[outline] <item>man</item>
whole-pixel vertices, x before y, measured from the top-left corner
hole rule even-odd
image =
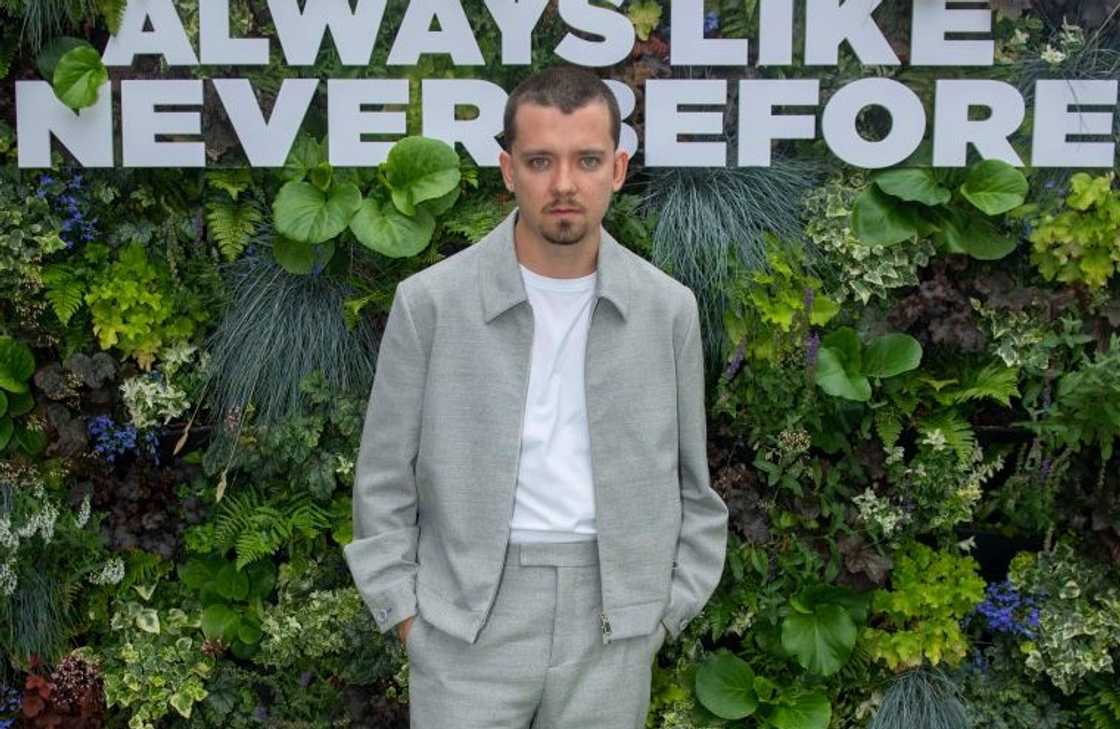
[[[379,348],[376,373],[364,425],[354,485],[354,540],[344,549],[349,568],[382,633],[396,627],[410,659],[410,715],[413,729],[635,729],[644,726],[649,701],[652,660],[667,635],[676,638],[712,595],[724,567],[728,509],[708,484],[702,352],[696,299],[692,291],[615,241],[600,225],[613,194],[624,182],[629,157],[618,148],[621,118],[611,90],[588,70],[558,66],[526,80],[511,93],[506,109],[501,171],[519,206],[485,239],[399,282]]]

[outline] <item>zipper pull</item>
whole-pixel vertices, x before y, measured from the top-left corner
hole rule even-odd
[[[609,644],[611,640],[611,628],[604,610],[600,612],[601,631],[603,635],[603,644]]]

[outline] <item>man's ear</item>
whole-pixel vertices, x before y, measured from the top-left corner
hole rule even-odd
[[[612,180],[612,189],[616,192],[620,190],[625,181],[629,160],[629,154],[620,148],[615,152]]]
[[[512,163],[512,158],[508,152],[504,149],[499,152],[499,165],[505,185],[508,191],[513,192]]]

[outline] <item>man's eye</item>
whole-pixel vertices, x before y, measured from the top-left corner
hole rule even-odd
[[[529,165],[534,169],[544,169],[547,165],[547,159],[543,158],[533,158],[529,160]]]
[[[583,162],[584,166],[588,168],[594,168],[598,166],[601,160],[597,157],[584,157]]]

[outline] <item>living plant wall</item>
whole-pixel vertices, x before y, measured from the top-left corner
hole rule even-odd
[[[1110,168],[1029,168],[971,155],[963,167],[931,167],[929,139],[909,160],[877,171],[844,164],[820,140],[778,142],[766,167],[654,168],[638,157],[604,224],[624,244],[694,289],[701,304],[708,379],[711,480],[730,508],[730,538],[723,580],[704,613],[656,657],[648,728],[759,727],[778,729],[1116,729],[1120,722],[1120,281],[1120,183]],[[352,582],[340,548],[350,540],[353,467],[380,334],[396,281],[478,241],[513,207],[496,171],[441,142],[417,136],[421,107],[407,105],[408,132],[378,167],[335,167],[327,160],[325,99],[317,95],[284,167],[249,167],[217,98],[206,96],[206,169],[86,168],[56,143],[51,168],[18,166],[14,82],[45,79],[69,107],[88,107],[103,80],[209,77],[207,67],[169,67],[157,56],[138,56],[132,67],[105,69],[99,58],[126,0],[0,0],[0,647],[0,727],[406,727],[408,666],[394,634],[380,635]],[[633,0],[622,7],[638,38],[629,57],[601,74],[631,86],[638,102],[628,122],[641,131],[645,81],[672,77],[739,79],[821,77],[821,101],[848,82],[869,77],[897,78],[931,105],[934,78],[999,78],[1029,96],[1040,79],[1114,80],[1120,77],[1120,21],[1115,1],[992,0],[996,66],[976,69],[863,66],[846,46],[827,74],[801,67],[673,68],[668,2]],[[343,66],[328,41],[308,69],[275,64],[243,70],[267,104],[286,78],[486,78],[508,91],[523,76],[557,61],[550,51],[568,30],[551,1],[536,27],[531,65],[458,68],[437,54],[389,72],[382,46],[366,69]],[[711,0],[703,20],[708,38],[755,38],[759,8],[756,0]],[[267,37],[274,33],[265,1],[233,0],[231,33]],[[874,15],[898,53],[906,53],[911,4],[883,2]],[[480,0],[465,3],[485,58],[497,57],[500,38]],[[860,114],[861,133],[871,140],[889,133],[889,119],[872,107]],[[198,41],[199,0],[174,3],[192,44]],[[1024,150],[1032,131],[1029,117],[1009,141]],[[400,23],[404,3],[393,2],[383,23]]]

